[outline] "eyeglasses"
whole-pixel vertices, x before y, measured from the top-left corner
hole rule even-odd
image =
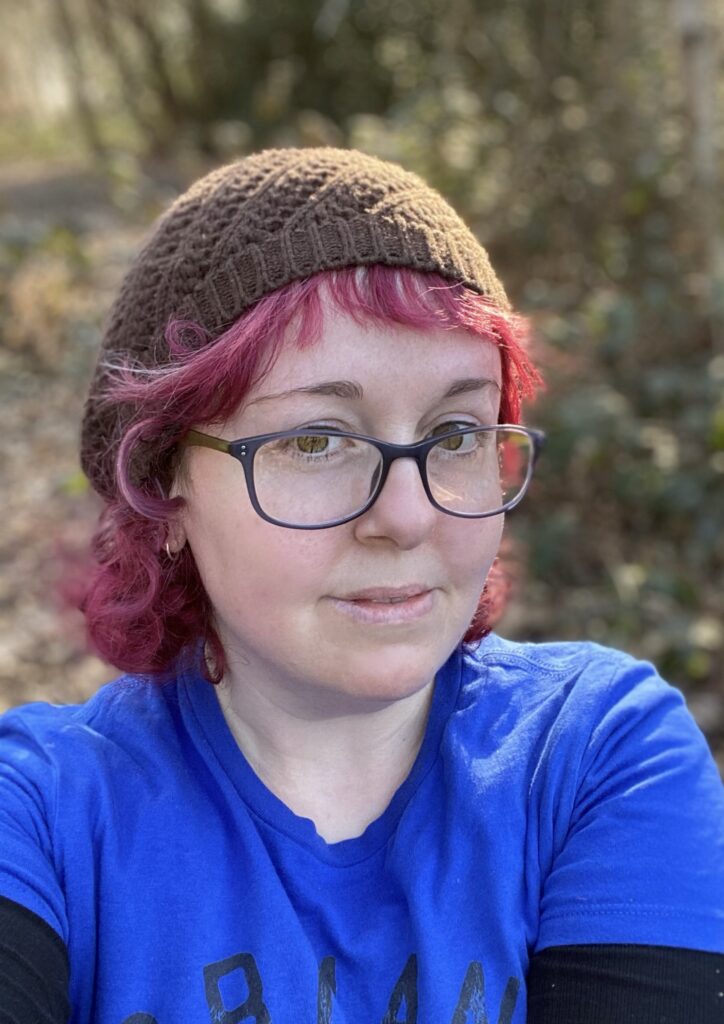
[[[373,505],[385,484],[391,465],[396,459],[409,458],[416,460],[427,497],[435,508],[450,515],[469,519],[486,518],[510,511],[523,499],[545,439],[544,432],[515,425],[457,427],[410,445],[394,444],[351,432],[325,428],[285,431],[228,441],[191,429],[182,441],[182,446],[202,446],[230,455],[242,464],[252,506],[265,521],[292,529],[321,529],[340,525],[362,515]]]

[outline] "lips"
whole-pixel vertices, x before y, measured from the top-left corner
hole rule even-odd
[[[412,585],[392,587],[375,587],[367,588],[339,597],[338,600],[394,604],[403,602],[426,592],[433,588],[424,585],[412,584]]]
[[[410,585],[402,587],[377,587],[360,590],[346,596],[332,599],[331,605],[349,621],[353,622],[358,626],[379,628],[383,627],[405,629],[415,628],[417,624],[426,620],[435,610],[437,603],[437,594],[435,588],[428,588],[421,585]]]

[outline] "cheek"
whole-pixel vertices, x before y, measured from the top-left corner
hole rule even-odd
[[[214,608],[225,619],[264,620],[290,601],[315,598],[322,590],[338,555],[336,547],[323,532],[290,530],[265,522],[249,507],[229,508],[227,503],[210,501],[203,510],[191,510],[187,520],[187,535],[202,581]]]
[[[473,589],[482,588],[491,566],[499,550],[503,528],[503,515],[482,520],[453,522],[444,541],[447,562],[456,579],[463,585],[470,585]]]

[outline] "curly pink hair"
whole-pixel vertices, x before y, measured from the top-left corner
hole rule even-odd
[[[323,297],[359,323],[396,323],[423,331],[433,328],[462,329],[499,346],[502,362],[501,422],[520,423],[522,399],[532,398],[542,381],[526,353],[529,325],[523,317],[501,310],[483,296],[437,275],[379,265],[321,273],[288,285],[258,301],[212,343],[197,324],[172,320],[165,333],[171,358],[166,365],[153,371],[120,366],[104,399],[111,404],[132,403],[137,413],[121,444],[116,463],[116,496],[106,503],[91,547],[96,561],[81,604],[92,649],[121,670],[162,678],[177,667],[181,658],[192,656],[211,683],[221,680],[227,663],[209,603],[188,545],[172,560],[163,552],[170,525],[184,500],[166,496],[179,466],[178,443],[190,427],[227,419],[270,367],[282,344],[290,343],[290,328],[295,327],[293,343],[303,347],[318,339],[323,323]],[[504,581],[494,566],[464,641],[470,643],[485,636],[504,599]],[[154,479],[134,483],[133,455],[139,444],[153,451]]]

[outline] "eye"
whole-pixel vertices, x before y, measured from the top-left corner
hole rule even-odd
[[[304,434],[296,436],[293,441],[299,451],[305,454],[317,454],[327,451],[333,439],[325,435]]]
[[[462,456],[467,455],[473,455],[477,452],[488,447],[492,439],[494,443],[494,433],[483,430],[446,437],[444,435],[456,430],[478,427],[480,424],[463,421],[448,421],[435,427],[430,434],[431,438],[442,434],[443,438],[432,451],[433,455],[437,454],[441,458],[444,452],[456,453]]]
[[[473,423],[464,421],[447,421],[436,426],[431,430],[429,436],[432,437],[443,435],[451,432],[455,430],[463,429],[477,425]],[[463,436],[451,437],[440,443],[440,447],[452,451],[458,450],[467,443],[469,445],[475,439],[475,435],[467,435]]]
[[[451,437],[444,440],[440,443],[440,447],[446,449],[444,450],[456,451],[461,449],[466,438],[462,436],[458,436],[456,437]]]
[[[445,421],[435,426],[430,432],[430,436],[433,436],[450,432],[458,429],[462,429],[479,425],[477,423],[469,421],[453,420],[455,421]]]
[[[291,436],[273,441],[262,447],[261,452],[274,452],[281,458],[303,461],[310,464],[323,461],[336,460],[356,447],[355,442],[347,437],[333,434],[314,433],[314,428],[310,427],[308,432],[302,431]]]

